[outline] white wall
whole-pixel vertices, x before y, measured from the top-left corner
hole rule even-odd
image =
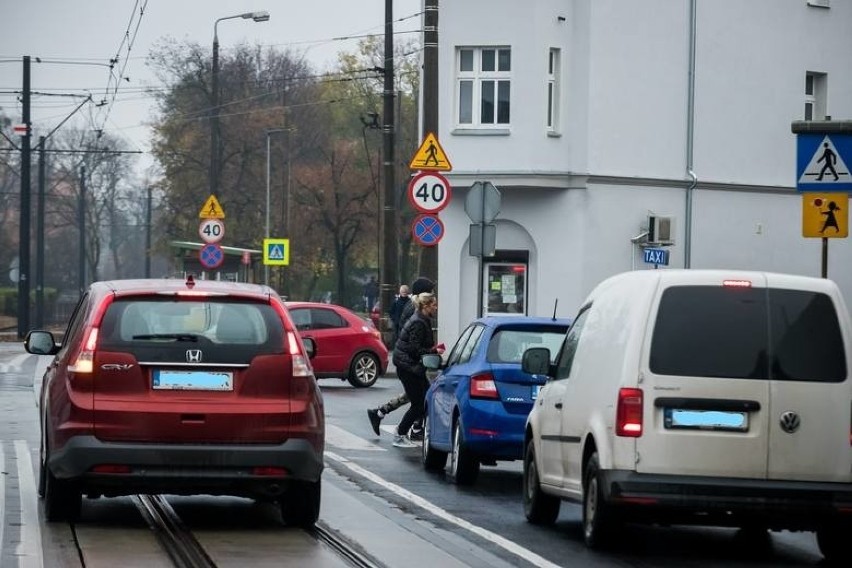
[[[684,267],[685,232],[689,2],[666,0],[539,0],[523,3],[510,0],[445,0],[440,3],[440,141],[453,163],[454,202],[440,215],[447,232],[439,247],[440,339],[449,343],[476,314],[477,263],[467,250],[469,220],[462,209],[467,188],[473,179],[492,180],[503,195],[497,235],[497,249],[529,248],[529,314],[552,314],[554,298],[559,300],[558,316],[572,316],[593,286],[610,275],[630,269],[652,269],[629,240],[646,228],[648,213],[675,215],[678,241],[670,250],[670,267]],[[805,0],[699,0],[697,14],[694,163],[699,184],[694,193],[691,262],[692,268],[744,268],[820,276],[821,240],[801,237],[802,195],[795,192],[795,136],[790,132],[791,121],[803,119],[805,72],[828,72],[828,112],[838,121],[852,118],[852,1],[832,0],[830,9],[808,7]],[[455,49],[457,45],[474,46],[512,46],[512,125],[507,136],[454,135]],[[562,136],[545,136],[546,54],[552,46],[562,49]],[[828,274],[852,300],[852,248],[847,239],[829,239]]]

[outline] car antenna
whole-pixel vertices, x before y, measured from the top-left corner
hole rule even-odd
[[[554,307],[552,319],[555,321],[556,319],[556,313],[558,302],[558,298],[556,298],[554,302]]]

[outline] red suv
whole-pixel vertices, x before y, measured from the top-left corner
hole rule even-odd
[[[83,493],[91,497],[147,493],[235,495],[277,502],[286,524],[310,527],[319,515],[324,445],[324,415],[322,398],[309,361],[316,344],[301,339],[280,297],[267,286],[195,280],[128,280],[93,283],[75,308],[61,345],[46,331],[30,331],[24,344],[29,354],[56,355],[45,374],[40,396],[41,424],[39,494],[43,497],[48,521],[73,519],[79,515]]]

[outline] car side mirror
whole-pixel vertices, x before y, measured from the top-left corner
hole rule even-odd
[[[422,364],[428,369],[431,370],[439,370],[442,366],[443,363],[442,356],[438,354],[426,354],[421,357]]]
[[[52,355],[58,352],[59,348],[51,332],[36,330],[28,333],[25,339],[24,344],[25,350],[29,353],[39,355]]]
[[[540,347],[535,347],[526,350],[523,354],[522,359],[522,370],[527,373],[535,375],[551,375],[550,352],[548,348]]]
[[[316,343],[314,339],[309,337],[303,337],[302,341],[309,359],[313,359],[316,354]]]

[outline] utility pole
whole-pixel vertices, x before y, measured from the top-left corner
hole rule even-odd
[[[396,186],[394,144],[395,131],[394,102],[395,93],[394,84],[393,6],[393,0],[385,0],[384,86],[383,91],[383,169],[384,173],[382,201],[384,205],[383,215],[381,220],[384,239],[382,250],[382,263],[380,267],[380,284],[381,310],[385,324],[383,328],[388,330],[387,315],[394,299],[394,292],[398,286],[398,248],[396,202]],[[365,308],[370,311],[371,306]]]
[[[26,131],[22,134],[21,157],[21,186],[20,209],[19,244],[19,264],[17,324],[18,337],[23,338],[30,327],[29,314],[30,304],[29,300],[30,292],[29,274],[30,268],[30,256],[31,174],[31,72],[31,56],[23,56],[23,73],[22,116]]]
[[[423,115],[421,140],[425,139],[426,135],[431,132],[439,139],[439,126],[438,113],[439,109],[438,52],[438,0],[425,0],[424,8],[423,81]],[[421,256],[420,273],[437,282],[438,278],[438,245],[428,247],[424,247]]]
[[[151,242],[152,220],[152,188],[149,183],[147,190],[146,228],[145,251],[145,278],[151,278]]]
[[[36,278],[35,327],[41,329],[44,324],[44,259],[45,255],[44,244],[45,186],[45,152],[46,136],[40,136],[38,147],[38,180],[36,246]]]
[[[78,211],[79,241],[78,287],[81,299],[85,291],[86,283],[85,276],[86,268],[85,231],[86,183],[85,178],[86,166],[82,165],[80,171],[80,189]]]

